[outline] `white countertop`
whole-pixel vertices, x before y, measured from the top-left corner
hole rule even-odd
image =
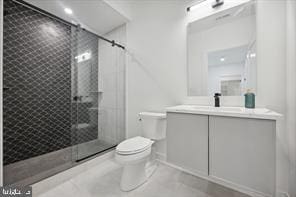
[[[237,117],[246,118],[265,119],[272,120],[277,120],[281,118],[282,116],[281,114],[265,108],[260,108],[250,109],[242,107],[215,107],[211,106],[189,105],[177,105],[179,106],[175,106],[166,108],[167,113],[168,112],[185,113],[196,114],[209,115],[224,116]]]

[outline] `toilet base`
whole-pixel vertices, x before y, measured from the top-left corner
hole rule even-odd
[[[136,164],[132,164],[126,165],[124,166],[122,175],[121,180],[120,187],[122,191],[129,191],[133,190],[137,188],[146,182],[150,176],[154,173],[157,167],[157,163],[155,162],[152,164],[146,161],[142,161],[142,162]]]

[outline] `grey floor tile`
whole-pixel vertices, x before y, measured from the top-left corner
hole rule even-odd
[[[152,176],[142,185],[133,191],[127,192],[122,192],[120,189],[120,182],[122,167],[113,160],[112,159],[104,162],[86,171],[80,175],[57,187],[41,196],[39,197],[52,197],[59,192],[63,194],[62,197],[75,197],[78,195],[83,195],[80,197],[248,197],[246,195],[216,184],[209,182],[205,180],[180,171],[176,169],[160,164]]]
[[[38,196],[39,197],[89,197],[89,195],[83,191],[79,190],[76,186],[69,181],[70,182],[66,182],[51,190]],[[35,197],[34,194],[33,196]]]
[[[121,192],[119,187],[121,171],[121,167],[119,165],[112,161],[108,161],[103,164],[88,170],[84,173],[72,179],[71,178],[71,182],[77,186],[80,190],[86,192],[90,196],[125,196]]]
[[[157,183],[150,180],[148,180],[148,181],[138,188],[130,192],[129,191],[128,197],[174,197],[174,192],[170,189],[166,187],[163,185]]]
[[[56,173],[66,169],[65,167],[71,167],[71,148],[66,148],[64,149],[28,159],[20,161],[4,166],[4,181],[5,185],[13,185],[18,186],[27,185],[37,181],[45,178]]]
[[[209,197],[208,194],[205,193],[201,191],[188,186],[181,183],[178,187],[175,192],[175,196],[180,197]]]
[[[184,172],[182,172],[179,177],[179,182],[185,185],[201,191],[203,192],[207,192],[209,184],[210,184],[207,180],[200,178]]]

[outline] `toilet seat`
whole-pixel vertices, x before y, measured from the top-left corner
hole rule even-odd
[[[149,139],[143,137],[137,136],[138,137],[131,138],[124,141],[119,144],[116,148],[116,153],[124,155],[129,155],[139,153],[144,151],[151,147],[151,146],[153,143],[153,141]]]

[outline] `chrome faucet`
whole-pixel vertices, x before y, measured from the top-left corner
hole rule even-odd
[[[220,107],[220,99],[221,93],[216,93],[214,94],[215,102],[215,107]]]

